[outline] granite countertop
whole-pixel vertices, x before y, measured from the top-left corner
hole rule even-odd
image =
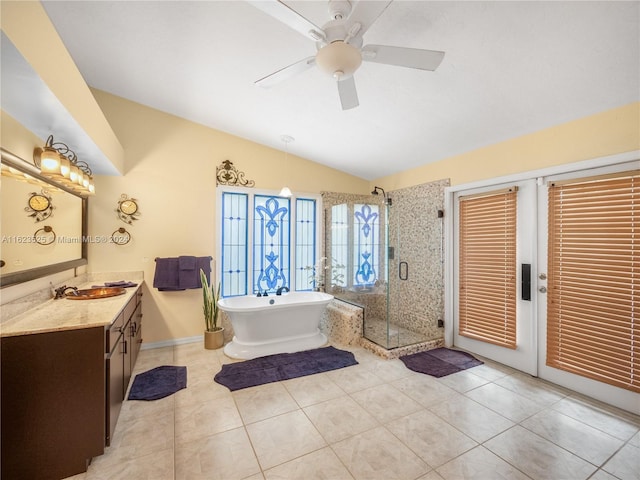
[[[109,326],[142,285],[142,279],[132,279],[139,286],[126,288],[126,294],[100,299],[85,300],[51,299],[13,318],[3,321],[0,327],[0,337],[4,337],[96,327]],[[90,288],[105,281],[93,281],[78,285],[79,289]],[[118,281],[123,279],[114,279],[106,281]]]

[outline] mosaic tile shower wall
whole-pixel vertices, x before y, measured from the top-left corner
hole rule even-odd
[[[450,185],[447,179],[389,192],[393,202],[391,209],[389,228],[390,243],[394,248],[394,258],[390,260],[390,319],[391,323],[423,335],[426,340],[442,338],[445,330],[438,327],[438,319],[444,319],[444,269],[443,218],[438,218],[438,210],[444,209],[444,188]],[[402,269],[402,275],[406,280],[400,280],[400,262],[406,262]]]

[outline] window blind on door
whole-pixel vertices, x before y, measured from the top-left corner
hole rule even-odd
[[[548,293],[547,318],[547,365],[635,392],[640,392],[640,302],[639,298],[640,276],[640,177],[636,171],[613,178],[599,178],[549,185]]]
[[[516,349],[516,241],[517,189],[513,188],[476,196],[460,197],[459,248],[459,335],[513,349]]]

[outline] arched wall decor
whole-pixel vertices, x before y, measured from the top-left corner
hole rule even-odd
[[[224,160],[221,165],[216,167],[216,185],[240,186],[247,187],[255,187],[255,181],[245,179],[245,173],[237,170],[236,168],[230,160]]]

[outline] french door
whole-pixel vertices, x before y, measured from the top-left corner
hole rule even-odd
[[[454,239],[454,270],[458,273],[454,279],[455,309],[454,345],[461,348],[510,366],[533,375],[537,375],[537,343],[534,306],[529,286],[534,264],[536,243],[535,224],[529,220],[536,215],[536,180],[526,180],[456,192],[453,202],[455,218],[477,215],[482,216],[467,229],[456,228]],[[487,252],[488,247],[486,239],[490,237],[500,239],[503,234],[512,237],[504,223],[502,217],[515,216],[515,258],[502,260],[505,255]],[[499,201],[487,204],[490,209],[501,209],[499,198],[503,192],[512,192],[515,210],[506,209],[491,217],[483,217],[484,208],[470,209],[469,214],[465,214],[466,203],[474,203],[495,197]],[[515,325],[503,326],[500,313],[494,315],[499,323],[495,325],[488,325],[492,314],[481,312],[483,305],[491,305],[496,313],[505,310],[505,316],[515,315]],[[481,330],[514,330],[515,339],[501,341],[482,338]],[[465,330],[460,328],[460,312],[467,310],[470,318],[486,317],[488,322]],[[469,276],[462,275],[469,257],[477,258]],[[469,248],[479,253],[466,252],[467,237],[475,238]],[[505,285],[509,287],[511,291],[503,292]],[[505,269],[504,262],[510,263]],[[510,256],[511,252],[506,252],[506,257]],[[464,303],[472,303],[467,308]]]
[[[616,177],[640,169],[640,161],[634,160],[623,162],[603,162],[590,168],[547,172],[533,172],[530,179],[471,188],[460,187],[448,196],[448,209],[453,210],[453,218],[449,226],[450,250],[447,257],[449,281],[447,287],[450,298],[448,319],[449,327],[447,343],[496,361],[630,411],[640,414],[640,395],[627,387],[622,388],[594,378],[592,373],[572,373],[552,358],[558,350],[557,343],[568,334],[557,330],[557,313],[551,323],[547,316],[549,289],[557,286],[562,270],[548,271],[550,254],[553,259],[559,254],[549,248],[549,190],[552,185],[581,182],[585,179]],[[516,242],[516,267],[513,273],[516,310],[516,346],[506,347],[461,332],[461,315],[464,316],[464,267],[460,258],[466,254],[460,250],[464,243],[464,228],[460,226],[461,205],[466,199],[513,187],[517,187]],[[584,363],[597,364],[598,351],[613,349],[632,351],[629,361],[635,383],[639,374],[637,354],[640,335],[637,286],[640,261],[637,256],[638,228],[637,213],[632,213],[633,219],[626,231],[624,243],[626,262],[615,266],[620,272],[619,277],[631,278],[634,286],[620,294],[618,284],[597,278],[586,284],[587,290],[610,289],[611,295],[601,294],[604,312],[611,312],[610,325],[598,320],[584,305],[577,305],[579,313],[568,320],[579,326],[570,347],[590,357]],[[616,318],[624,324],[631,317],[629,338],[613,338],[610,331]],[[585,275],[592,273],[588,262],[607,264],[617,263],[605,254],[600,260],[591,251],[586,258]],[[618,233],[605,226],[600,244],[618,246]],[[600,327],[602,342],[590,340],[583,339],[581,328],[591,334]],[[484,294],[487,304],[493,301],[491,292],[481,287],[477,290]],[[629,303],[630,307],[619,314],[621,302]],[[633,202],[638,202],[638,188],[632,194]],[[632,255],[628,254],[629,241],[634,245]],[[569,351],[569,342],[559,350]],[[576,235],[583,236],[581,224]],[[570,282],[581,283],[579,271],[577,279]],[[608,203],[616,202],[608,200],[606,190],[604,196]],[[616,204],[623,205],[628,196]],[[564,283],[568,282],[568,274],[564,275]],[[568,303],[580,303],[571,298]],[[572,296],[573,283],[568,291]],[[592,215],[587,213],[590,224]]]

